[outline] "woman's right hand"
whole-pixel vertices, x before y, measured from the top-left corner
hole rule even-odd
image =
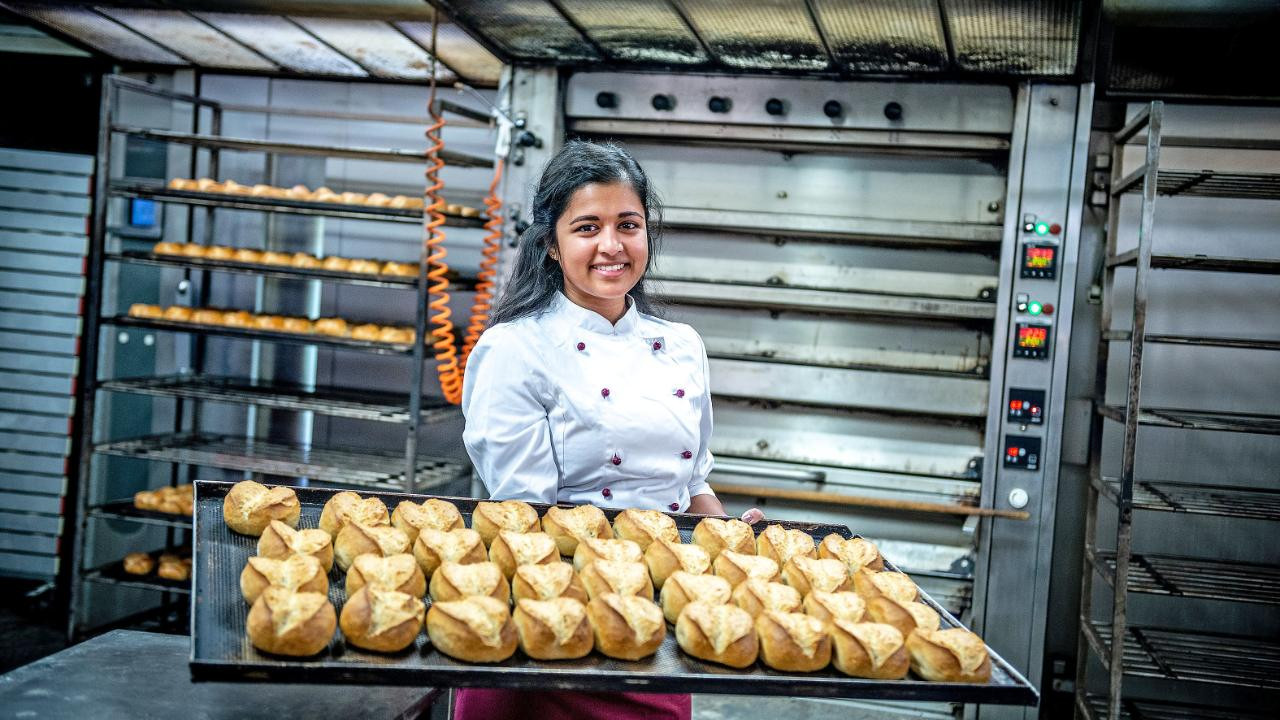
[[[765,519],[765,515],[763,511],[758,508],[752,508],[743,513],[740,519],[750,525],[753,525]]]

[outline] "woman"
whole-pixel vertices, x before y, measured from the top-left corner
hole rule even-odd
[[[723,516],[725,509],[705,481],[714,463],[708,445],[713,427],[706,354],[700,336],[689,326],[656,318],[644,277],[654,258],[661,210],[644,172],[628,153],[616,145],[571,141],[548,163],[535,193],[531,226],[521,237],[510,280],[468,362],[462,404],[466,422],[463,441],[481,480],[493,498],[639,508]],[[689,718],[689,695],[461,690],[455,708],[456,718]],[[756,522],[764,515],[753,508],[743,519]]]

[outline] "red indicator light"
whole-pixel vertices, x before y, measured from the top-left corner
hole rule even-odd
[[[1052,223],[1049,228],[1049,233],[1053,235],[1058,235],[1061,231],[1061,226],[1057,223]]]
[[[1054,310],[1054,305],[1050,303],[1045,303],[1042,308],[1043,314],[1048,315],[1053,314]]]
[[[1017,456],[1018,454],[1018,448],[1014,447],[1009,447],[1008,450],[1007,454],[1011,456]]]
[[[1020,402],[1015,400],[1010,402],[1010,408],[1013,410],[1018,410],[1020,407]]]

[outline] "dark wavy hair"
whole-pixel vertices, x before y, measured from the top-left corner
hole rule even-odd
[[[546,164],[533,199],[530,225],[519,237],[512,271],[491,315],[491,324],[512,321],[538,312],[547,307],[564,285],[561,266],[549,256],[549,250],[556,245],[555,226],[576,190],[588,184],[622,182],[629,184],[643,204],[646,220],[648,259],[644,273],[629,293],[638,310],[647,314],[656,314],[657,307],[646,286],[646,276],[656,257],[660,242],[662,215],[661,201],[645,173],[629,152],[616,144],[571,140]]]

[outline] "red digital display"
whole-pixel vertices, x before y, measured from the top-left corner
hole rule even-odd
[[[1017,343],[1019,348],[1036,349],[1044,347],[1047,341],[1048,328],[1039,326],[1020,326],[1018,329]]]
[[[1055,248],[1047,246],[1027,246],[1025,253],[1025,267],[1032,269],[1046,269],[1053,266],[1056,250]]]

